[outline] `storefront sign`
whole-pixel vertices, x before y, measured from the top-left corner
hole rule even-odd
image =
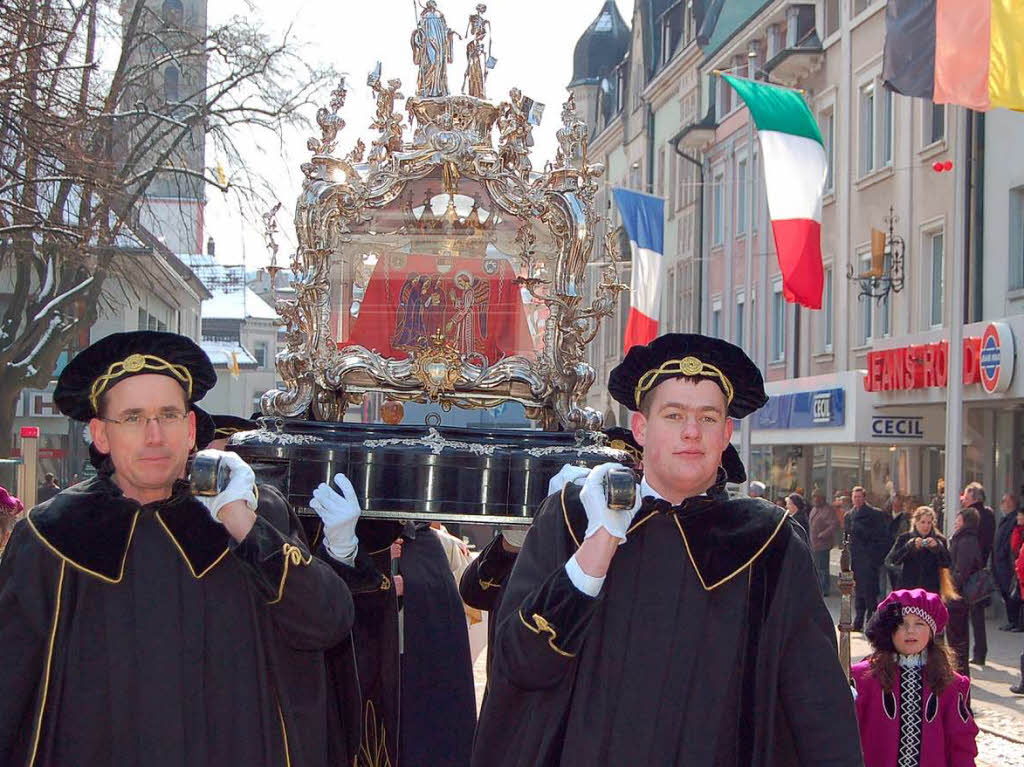
[[[979,377],[983,388],[990,394],[1005,392],[1011,384],[1015,360],[1015,346],[1011,329],[1006,323],[994,322],[988,325],[981,339],[979,361]]]
[[[868,352],[867,374],[864,378],[865,391],[894,391],[930,388],[945,388],[948,384],[948,341],[908,346]],[[981,384],[988,393],[1005,392],[1012,379],[1015,357],[1012,331],[1006,323],[990,323],[982,337],[963,338],[963,359],[962,380],[964,385]]]
[[[841,387],[824,390],[784,394],[771,396],[766,406],[757,412],[754,427],[758,429],[785,429],[839,427],[845,425],[845,391]]]
[[[871,424],[871,438],[892,442],[894,439],[924,439],[925,435],[923,417],[917,416],[904,416],[900,417],[886,416],[873,416]]]

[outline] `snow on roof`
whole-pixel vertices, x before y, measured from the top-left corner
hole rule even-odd
[[[200,346],[210,359],[214,367],[231,367],[236,359],[239,366],[257,366],[257,361],[254,356],[239,343],[227,341],[217,341],[201,340]]]
[[[246,286],[245,288],[226,292],[213,292],[213,297],[202,302],[201,314],[202,318],[229,319],[244,319],[249,318],[269,320],[277,320],[278,316],[274,309],[264,300],[250,288]]]

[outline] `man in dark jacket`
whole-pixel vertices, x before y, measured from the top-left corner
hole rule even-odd
[[[633,508],[615,511],[606,504],[602,481],[618,465],[605,464],[592,470],[581,488],[572,482],[544,501],[520,552],[499,609],[488,692],[481,713],[473,755],[475,767],[575,767],[579,765],[740,765],[744,767],[855,766],[862,764],[852,698],[838,662],[834,626],[817,589],[810,553],[786,513],[761,499],[728,499],[724,458],[735,419],[750,414],[766,402],[761,374],[741,349],[723,341],[692,334],[670,334],[632,348],[608,379],[610,395],[633,411],[632,432],[643,447],[644,472]]]
[[[961,498],[962,507],[975,509],[978,514],[977,533],[981,556],[982,567],[988,567],[993,549],[996,525],[994,511],[985,504],[986,497],[984,487],[978,482],[971,482],[966,486]],[[989,599],[970,607],[970,621],[975,641],[971,664],[985,666],[987,650],[987,639],[985,617],[985,610],[990,603]]]
[[[44,480],[37,489],[36,502],[38,504],[45,502],[61,491],[61,487],[57,484],[54,474],[47,472],[44,476]]]
[[[870,618],[879,601],[880,575],[882,566],[892,544],[889,528],[892,519],[885,512],[868,504],[864,488],[856,485],[851,492],[853,506],[846,518],[845,526],[848,533],[852,568],[856,579],[854,631],[862,631],[865,620]]]
[[[114,764],[166,766],[187,764],[319,767],[351,761],[356,751],[344,744],[338,717],[322,716],[314,738],[305,692],[326,685],[324,653],[348,635],[355,614],[347,587],[327,565],[318,562],[284,524],[279,527],[260,512],[252,469],[234,453],[219,454],[231,467],[231,481],[215,497],[194,497],[185,478],[186,463],[196,438],[196,417],[190,406],[212,388],[217,376],[205,353],[191,340],[170,333],[139,332],[111,334],[80,353],[62,372],[53,396],[58,409],[75,420],[87,421],[97,455],[103,457],[98,476],[62,492],[32,510],[15,530],[0,567],[0,643],[6,663],[0,677],[0,765],[103,767]]]
[[[1008,622],[999,629],[1010,631],[1024,631],[1024,622],[1021,617],[1021,602],[1018,589],[1013,588],[1016,582],[1015,563],[1011,543],[1012,535],[1017,523],[1018,505],[1016,495],[1006,492],[1001,501],[1002,516],[996,529],[992,557],[992,572],[1005,604]]]

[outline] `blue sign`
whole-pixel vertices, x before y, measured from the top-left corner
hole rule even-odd
[[[845,391],[841,387],[824,390],[777,395],[771,397],[766,405],[756,413],[754,427],[758,429],[783,429],[839,427],[845,425]]]

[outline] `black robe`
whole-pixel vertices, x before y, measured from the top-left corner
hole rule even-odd
[[[321,554],[349,584],[355,603],[357,618],[353,634],[363,706],[362,738],[357,763],[360,767],[420,767],[469,767],[476,716],[475,694],[465,614],[442,545],[429,525],[362,519],[358,524],[359,550],[354,567],[343,566],[322,549]],[[390,544],[400,536],[405,540],[399,566],[404,583],[403,609],[404,654],[399,655],[398,601],[390,574]]]
[[[236,543],[179,481],[169,499],[143,506],[125,497],[111,480],[109,468],[96,477],[67,490],[35,508],[16,527],[0,568],[0,640],[5,662],[0,679],[0,765],[99,767],[144,764],[148,767],[313,766],[351,763],[355,748],[354,732],[344,727],[336,672],[326,669],[324,650],[344,643],[355,615],[349,589],[329,568],[311,556],[299,537],[292,535],[288,506],[276,491],[261,487],[258,520],[242,543]]]
[[[462,600],[469,606],[488,612],[487,670],[491,665],[495,631],[502,597],[518,553],[507,551],[503,545],[504,538],[499,533],[465,569],[460,580],[459,591]]]
[[[478,727],[473,764],[482,767],[598,765],[740,765],[744,767],[834,766],[859,767],[862,761],[852,696],[838,660],[834,626],[818,589],[811,557],[781,510],[758,498],[729,501],[719,486],[708,497],[689,499],[679,513],[640,513],[612,563],[601,593],[595,599],[574,588],[563,567],[582,540],[587,523],[577,487],[571,484],[545,501],[519,555],[500,608],[490,684]]]

